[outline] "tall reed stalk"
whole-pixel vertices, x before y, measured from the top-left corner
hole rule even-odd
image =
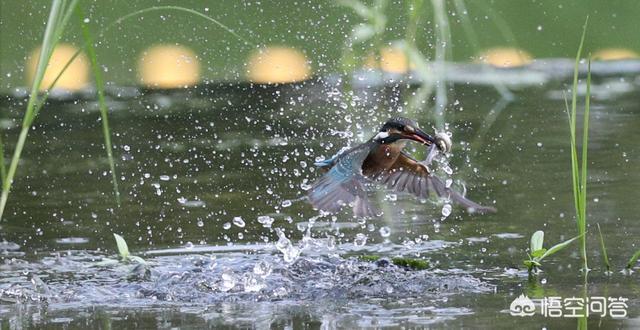
[[[23,119],[22,126],[10,163],[8,170],[2,184],[2,192],[0,196],[0,219],[2,219],[12,185],[26,140],[39,106],[39,92],[45,72],[49,62],[52,52],[59,41],[69,20],[78,4],[78,0],[53,0],[46,26],[39,58],[31,88],[29,98]]]
[[[588,17],[583,27],[583,31],[576,57],[574,65],[574,70],[572,90],[572,98],[570,112],[568,108],[571,140],[571,153],[572,183],[574,199],[574,204],[576,212],[576,221],[578,233],[580,237],[580,251],[583,264],[583,271],[588,272],[588,267],[586,245],[586,235],[587,181],[587,165],[589,124],[590,98],[591,72],[590,67],[590,59],[588,64],[587,85],[582,130],[583,130],[581,159],[579,165],[576,134],[577,126],[577,96],[579,68],[587,27]]]

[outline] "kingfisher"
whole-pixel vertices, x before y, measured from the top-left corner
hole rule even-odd
[[[468,212],[481,214],[495,212],[495,208],[481,205],[468,199],[458,192],[447,186],[441,179],[434,175],[428,164],[434,152],[449,152],[451,148],[451,141],[447,134],[441,133],[431,136],[419,128],[416,122],[407,118],[398,117],[387,120],[377,134],[366,142],[339,153],[331,158],[314,163],[326,173],[315,182],[309,190],[307,196],[311,204],[317,209],[331,213],[337,212],[346,205],[351,206],[354,217],[371,217],[379,215],[378,211],[372,206],[367,197],[369,187],[378,184],[385,185],[387,189],[397,192],[406,192],[421,198],[428,198],[432,193],[442,198],[448,199],[466,208]],[[422,162],[416,160],[403,150],[409,140],[431,147],[426,161]]]

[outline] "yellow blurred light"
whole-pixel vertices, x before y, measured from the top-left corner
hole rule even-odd
[[[60,77],[54,87],[71,91],[76,91],[86,87],[89,83],[89,78],[90,62],[84,53],[80,53],[68,67]],[[73,45],[61,43],[54,48],[40,86],[40,91],[48,89],[68,62],[79,49]],[[33,82],[40,55],[41,47],[38,47],[31,52],[27,60],[26,67],[26,78],[29,85]]]
[[[410,69],[414,67],[409,61],[405,53],[402,49],[395,47],[385,47],[380,50],[380,60],[377,62],[373,55],[368,56],[364,67],[380,69],[386,72],[401,74],[407,73]]]
[[[247,77],[251,82],[271,84],[276,83],[288,83],[306,80],[311,76],[311,68],[307,59],[304,54],[295,49],[287,47],[266,47],[251,54],[248,60],[246,73]]]
[[[617,60],[636,59],[640,57],[637,53],[631,50],[622,48],[607,48],[605,49],[599,50],[594,53],[592,57],[596,60]]]
[[[200,64],[198,58],[193,51],[186,47],[178,45],[155,45],[144,51],[140,57],[138,63],[138,73],[141,84],[148,87],[164,89],[177,88],[184,88],[195,85],[200,81]]]
[[[495,48],[491,48],[484,51],[479,55],[478,60],[479,62],[499,67],[506,68],[522,66],[531,63],[532,59],[531,55],[525,51],[520,49],[507,47],[497,47]]]

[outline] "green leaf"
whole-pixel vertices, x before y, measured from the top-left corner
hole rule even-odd
[[[117,244],[118,251],[123,261],[129,260],[130,256],[130,255],[127,243],[126,242],[123,237],[115,233],[113,234]]]
[[[543,248],[540,249],[535,251],[534,250],[531,254],[531,256],[535,258],[539,258],[540,257],[546,253],[547,249]]]
[[[542,256],[538,258],[538,262],[545,258],[561,250],[567,246],[575,240],[581,237],[583,235],[580,235],[555,245],[546,251]]]
[[[630,269],[633,268],[637,261],[640,257],[640,250],[637,250],[633,256],[632,256],[627,264],[626,269]]]
[[[539,230],[534,233],[531,237],[530,244],[530,248],[531,252],[541,250],[543,246],[544,236],[544,232]]]

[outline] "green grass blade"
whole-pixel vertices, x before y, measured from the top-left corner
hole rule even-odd
[[[601,245],[601,249],[603,254],[603,261],[606,268],[607,272],[609,272],[611,268],[610,265],[605,244],[604,239],[602,235],[599,223],[598,222],[597,227],[598,231]]]
[[[2,132],[0,132],[0,180],[1,178],[0,186],[3,186],[6,179],[6,170],[5,161],[4,154],[5,156],[4,147],[4,143],[2,137]]]
[[[104,31],[105,31],[127,19],[138,16],[142,14],[154,11],[172,10],[186,12],[200,17],[208,20],[245,43],[247,45],[257,47],[258,45],[246,39],[237,33],[227,26],[217,20],[192,9],[176,6],[166,5],[168,6],[155,6],[143,9],[130,13],[119,18],[117,20],[105,27]]]
[[[102,126],[102,131],[104,138],[104,142],[112,177],[113,189],[118,207],[120,206],[120,194],[118,186],[118,182],[111,140],[111,134],[109,126],[108,114],[108,110],[105,99],[104,92],[104,83],[102,78],[102,74],[98,65],[97,58],[93,44],[91,33],[86,23],[84,23],[82,15],[80,15],[79,20],[87,47],[87,51],[91,64],[93,70],[98,97],[100,111]]]
[[[626,270],[627,268],[629,270],[633,268],[637,261],[640,257],[640,250],[637,250],[632,256],[626,266]]]
[[[2,192],[0,196],[0,219],[4,218],[3,217],[11,188],[31,125],[35,116],[36,105],[38,104],[38,93],[52,52],[59,40],[61,34],[67,21],[62,16],[67,17],[70,11],[73,11],[77,1],[72,1],[70,6],[67,2],[62,0],[53,0],[46,26],[39,58],[31,88],[30,94],[21,129],[2,187]]]
[[[583,127],[582,164],[582,174],[578,166],[577,137],[576,138],[577,122],[577,98],[578,80],[580,60],[582,54],[588,23],[588,16],[583,26],[583,30],[575,60],[572,90],[572,96],[570,122],[571,145],[572,178],[576,216],[576,224],[580,239],[580,250],[583,261],[583,269],[588,270],[586,247],[586,185],[587,169],[586,156],[588,149],[588,145],[584,141],[588,142],[588,102],[585,108],[585,118],[584,123],[587,127]],[[590,97],[590,86],[587,86],[587,101]],[[590,74],[589,72],[587,84],[590,85]]]
[[[577,239],[583,237],[583,235],[579,235],[563,242],[557,244],[547,250],[542,256],[538,258],[538,261],[542,261],[541,260],[558,252],[563,249],[571,243]]]
[[[589,125],[590,104],[591,84],[591,62],[589,58],[588,62],[587,81],[585,101],[585,106],[583,118],[583,128],[582,151],[581,178],[581,182],[580,187],[581,193],[582,219],[586,219],[586,213],[587,181],[587,163],[588,147]]]

